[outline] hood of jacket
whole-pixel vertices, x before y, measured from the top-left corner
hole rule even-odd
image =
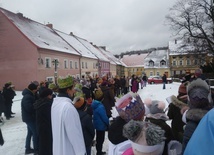
[[[32,91],[27,88],[25,88],[22,92],[23,97],[24,96],[28,94],[30,95],[34,95]]]
[[[95,109],[101,104],[103,104],[101,102],[97,100],[93,100],[92,104],[91,105],[93,109]]]
[[[172,104],[173,104],[177,107],[181,109],[185,106],[189,106],[188,105],[177,98],[176,96],[172,95],[171,98]]]
[[[197,109],[189,109],[186,114],[186,117],[187,121],[193,121],[198,123],[208,111],[209,110]]]
[[[38,109],[44,105],[46,104],[50,104],[51,106],[52,100],[48,98],[42,98],[38,100],[34,103],[34,109]]]

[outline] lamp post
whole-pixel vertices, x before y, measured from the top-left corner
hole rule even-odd
[[[57,75],[58,77],[57,73],[58,75],[57,71],[57,67],[59,62],[58,59],[54,59],[52,62],[55,67],[54,72],[54,78],[56,86],[57,84]]]

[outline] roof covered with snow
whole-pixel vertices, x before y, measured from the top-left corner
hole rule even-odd
[[[99,58],[98,59],[102,61],[106,61],[109,62],[109,60],[104,56],[100,50],[93,45],[91,44],[93,43],[91,43],[86,40],[79,37],[75,36],[83,45],[95,55],[97,55],[95,56]]]
[[[144,68],[168,68],[168,61],[169,63],[168,54],[168,50],[155,50],[151,52],[146,56],[146,57],[144,61],[145,61],[144,64]],[[154,65],[153,66],[149,66],[149,62],[152,61],[154,62]],[[165,61],[165,64],[167,65],[161,65],[161,61]]]
[[[73,36],[75,35],[69,34],[68,34],[61,32],[57,30],[55,30],[65,41],[73,47],[84,57],[95,59],[99,59],[88,49],[77,39],[75,39],[77,38]]]
[[[25,17],[20,13],[16,14],[1,8],[0,9],[0,10],[16,27],[31,41],[38,47],[41,48],[52,50],[63,52],[78,55],[80,55],[77,51],[67,44],[55,31],[47,26],[40,23],[34,21]]]
[[[173,41],[169,41],[169,55],[185,55],[192,51],[192,53],[195,49],[193,46],[189,45],[188,45],[182,40],[175,40]]]
[[[145,57],[149,54],[141,53],[143,54],[136,54],[128,55],[124,55],[122,59],[121,57],[121,61],[127,65],[128,68],[128,66],[131,67],[143,67],[144,65],[144,61]]]
[[[122,65],[119,59],[116,58],[110,51],[106,50],[103,51],[106,56],[112,61],[113,61],[118,65]]]
[[[106,50],[104,48],[100,47],[98,47],[99,49],[103,54],[110,62],[110,64],[116,65],[116,61],[115,63],[111,58],[112,57],[110,57],[106,54]]]

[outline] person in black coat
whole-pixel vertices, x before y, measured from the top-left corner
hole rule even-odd
[[[13,117],[15,116],[11,116],[12,112],[11,111],[13,100],[13,99],[16,94],[14,90],[11,88],[13,87],[10,82],[9,82],[5,84],[3,90],[3,94],[5,101],[5,115],[7,120],[8,120]]]
[[[0,145],[2,146],[4,144],[4,140],[1,129],[0,127]]]
[[[162,77],[163,85],[163,89],[166,89],[167,79],[166,73],[165,75],[164,73]]]
[[[33,83],[32,83],[28,85],[28,88],[24,89],[22,93],[23,97],[21,103],[21,108],[22,118],[23,122],[25,122],[27,126],[27,134],[25,146],[25,154],[36,153],[38,152],[38,135],[36,129],[36,117],[35,110],[33,106],[36,100],[35,99],[35,93],[37,92],[37,88],[39,88]],[[30,148],[31,144],[30,146],[32,135],[33,137],[33,142],[34,150]]]
[[[5,112],[5,101],[2,93],[0,90],[0,124],[3,120],[2,115],[3,112]]]
[[[51,117],[51,113],[52,97],[53,91],[50,89],[47,88],[43,90],[40,95],[40,99],[38,100],[34,103],[34,107],[36,111],[36,126],[38,134],[39,140],[39,149],[38,151],[39,155],[52,155],[52,136]]]
[[[95,131],[92,121],[92,117],[85,111],[87,110],[87,106],[86,102],[83,97],[75,97],[73,101],[74,105],[77,110],[79,114],[82,128],[83,132],[84,139],[87,153],[87,155],[91,155],[91,149],[92,143],[95,135]]]
[[[111,116],[111,110],[113,106],[114,108],[115,102],[114,94],[109,87],[107,82],[103,82],[100,87],[103,93],[103,98],[102,102],[105,108],[106,112],[106,113],[109,119]]]

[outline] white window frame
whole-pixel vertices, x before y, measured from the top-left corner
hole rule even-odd
[[[73,70],[73,61],[71,59],[69,65],[71,70],[72,68]]]
[[[85,67],[87,70],[88,67],[87,62],[85,62]]]
[[[51,58],[49,57],[45,57],[45,67],[47,68],[51,68]],[[48,59],[48,63],[47,61]]]
[[[79,63],[75,62],[75,69],[78,69],[78,64]]]
[[[82,62],[82,68],[84,68],[84,62]]]
[[[64,68],[67,69],[68,69],[68,59],[64,59]]]

